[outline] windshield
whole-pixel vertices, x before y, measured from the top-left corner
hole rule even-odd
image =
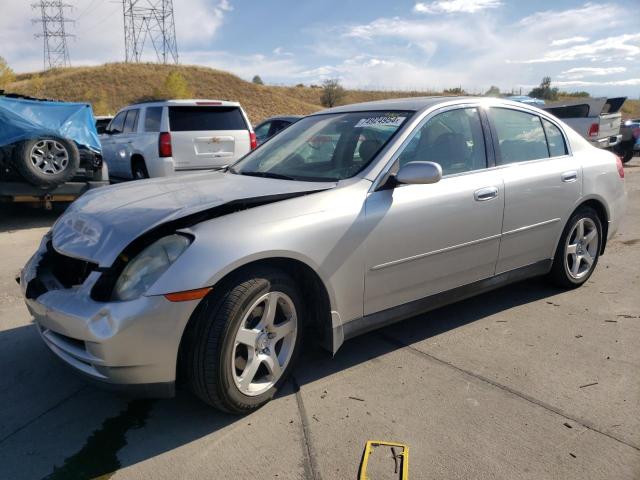
[[[317,115],[304,118],[272,138],[238,162],[230,169],[231,173],[286,179],[308,181],[336,181],[352,177],[368,165],[376,155],[402,126],[412,112],[396,111],[368,111]]]

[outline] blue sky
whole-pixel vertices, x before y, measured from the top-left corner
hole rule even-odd
[[[567,0],[546,1],[484,0],[379,1],[336,0],[308,1],[174,0],[178,44],[181,63],[205,65],[233,72],[248,80],[257,73],[269,84],[317,83],[327,78],[338,78],[348,87],[387,89],[438,89],[460,86],[471,92],[481,92],[496,84],[503,90],[520,89],[527,91],[545,75],[551,76],[555,85],[566,90],[586,90],[596,95],[627,95],[637,99],[640,95],[640,7],[637,0],[617,0],[601,3]],[[67,0],[75,7],[68,15],[77,20],[70,29],[76,36],[70,43],[72,65],[84,65],[123,60],[124,55],[121,4],[106,0]],[[13,2],[2,7],[4,13],[0,19],[0,52],[18,72],[36,70],[42,67],[41,41],[32,38],[37,28],[29,21],[33,15],[28,2]]]

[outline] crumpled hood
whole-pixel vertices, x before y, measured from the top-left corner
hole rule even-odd
[[[333,187],[335,183],[312,183],[254,177],[218,172],[208,173],[131,182],[89,191],[70,206],[53,227],[52,236],[53,246],[59,253],[97,263],[101,268],[110,266],[127,245],[146,232],[164,223],[214,208],[230,202],[273,196],[275,202],[281,194],[284,200],[292,195],[324,190]]]

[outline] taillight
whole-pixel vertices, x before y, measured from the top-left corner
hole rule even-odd
[[[623,179],[625,175],[624,170],[622,159],[618,156],[616,154],[616,161],[618,173],[621,179]]]
[[[257,148],[257,140],[256,135],[254,132],[250,132],[250,147],[252,150],[256,148]]]
[[[597,123],[592,123],[589,129],[588,135],[589,137],[593,137],[598,136],[599,132],[599,124]]]
[[[172,157],[172,151],[171,136],[169,132],[161,132],[159,136],[159,157]]]

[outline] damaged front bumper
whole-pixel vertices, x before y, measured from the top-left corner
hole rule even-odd
[[[108,386],[146,396],[161,397],[171,396],[174,392],[178,351],[183,331],[198,301],[170,302],[162,296],[145,296],[129,301],[99,302],[91,298],[91,290],[101,273],[97,271],[91,272],[81,284],[67,288],[60,284],[47,268],[52,259],[46,257],[52,255],[49,241],[46,236],[38,250],[29,261],[21,273],[20,282],[27,306],[43,341],[52,352],[65,363],[88,378]],[[38,289],[33,289],[34,282],[38,282]]]

